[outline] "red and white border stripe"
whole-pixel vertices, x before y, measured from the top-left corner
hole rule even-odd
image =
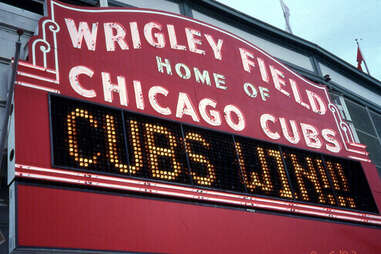
[[[368,224],[381,225],[381,216],[363,213],[323,207],[297,203],[290,201],[283,201],[245,195],[228,193],[182,186],[171,184],[159,183],[143,180],[132,179],[89,173],[74,171],[58,169],[45,168],[27,165],[16,164],[16,177],[31,178],[59,182],[101,187],[106,188],[122,190],[166,196],[178,197],[188,199],[235,205],[253,209],[258,208],[296,214],[338,219],[348,221],[365,223]]]

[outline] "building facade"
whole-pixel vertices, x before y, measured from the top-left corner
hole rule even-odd
[[[347,121],[353,132],[355,141],[366,145],[370,159],[377,169],[379,179],[375,180],[379,182],[381,178],[381,82],[362,72],[333,54],[315,44],[281,30],[212,0],[189,1],[185,0],[108,0],[108,7],[130,7],[154,9],[183,15],[223,29],[257,46],[303,77],[314,82],[328,87],[330,97],[340,111],[341,117]],[[43,0],[13,1],[5,1],[0,2],[0,78],[1,82],[0,91],[0,107],[1,119],[4,119],[6,112],[7,95],[12,72],[11,65],[15,50],[15,42],[20,39],[22,44],[20,58],[26,60],[30,54],[28,47],[28,41],[33,35],[38,33],[38,21],[47,11]],[[0,228],[4,235],[8,235],[9,220],[7,173],[6,166],[2,166],[1,213]],[[85,7],[99,7],[105,1],[81,0],[60,1],[62,2]],[[377,186],[372,188],[375,199],[379,201],[381,196],[381,188]],[[7,243],[0,245],[0,251],[8,249]],[[23,31],[22,35],[16,33],[19,29]]]

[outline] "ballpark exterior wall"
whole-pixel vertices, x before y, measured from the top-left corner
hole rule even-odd
[[[300,74],[316,82],[327,85],[330,89],[332,98],[338,106],[342,115],[351,125],[355,131],[355,135],[358,141],[366,145],[372,161],[376,166],[381,176],[381,82],[359,71],[353,66],[315,44],[285,32],[214,1],[208,0],[191,1],[185,0],[150,0],[146,1],[128,0],[109,0],[109,6],[125,6],[163,10],[188,16],[222,28],[241,37],[266,51]],[[15,43],[18,39],[17,29],[21,29],[25,32],[19,37],[22,43],[21,58],[25,60],[28,55],[27,48],[27,42],[36,31],[38,21],[43,15],[43,1],[24,1],[23,6],[18,6],[9,1],[4,1],[8,3],[0,3],[0,122],[1,129],[5,115],[5,107],[11,72],[11,61],[15,51]],[[96,6],[98,1],[88,0],[81,0],[77,1],[61,1],[81,5]],[[0,219],[0,228],[3,232],[7,232],[7,219]],[[7,192],[7,188],[2,188],[2,192]],[[324,78],[328,73],[330,80]],[[7,175],[3,171],[2,176]]]

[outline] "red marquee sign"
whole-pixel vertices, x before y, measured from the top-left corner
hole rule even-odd
[[[326,87],[306,80],[254,45],[226,31],[189,18],[159,11],[136,9],[91,9],[72,7],[53,1],[48,6],[50,15],[40,21],[40,35],[29,42],[30,59],[29,63],[21,63],[18,84],[41,89],[51,92],[191,124],[259,139],[364,161],[369,161],[364,146],[355,143],[351,129],[341,118],[338,110],[329,98]]]
[[[19,61],[15,92],[15,177],[117,190],[254,209],[260,209],[377,225],[381,225],[381,218],[377,213],[381,196],[373,191],[381,189],[375,168],[370,162],[364,145],[355,143],[350,127],[341,117],[338,109],[330,100],[326,87],[309,81],[251,43],[224,30],[190,18],[160,11],[143,9],[75,7],[52,0],[47,2],[48,16],[39,20],[39,34],[30,40],[28,61]],[[19,245],[94,249],[88,244],[57,245],[59,239],[38,240],[30,238],[30,230],[37,225],[26,221],[28,214],[19,210],[19,220],[29,227],[19,226]],[[19,199],[21,208],[31,204],[25,197],[39,191],[45,201],[54,194],[61,203],[68,197],[81,197],[83,204],[88,198],[73,191],[45,190],[35,187],[20,185]],[[118,198],[93,195],[95,201],[110,205]],[[122,250],[120,240],[117,245],[97,245],[96,249]],[[73,219],[78,223],[92,223],[92,216]],[[135,251],[167,251],[159,248],[143,249],[133,244]],[[45,218],[51,217],[38,209],[33,210],[37,222],[40,214]],[[162,209],[160,202],[152,203],[152,209]],[[45,211],[56,211],[54,207],[44,204]],[[131,198],[131,203],[141,206],[139,199]],[[59,215],[65,217],[70,211],[64,208]],[[43,233],[49,234],[49,226],[45,223]],[[238,218],[227,212],[223,218]],[[110,225],[115,218],[110,217],[104,221]],[[304,228],[312,232],[314,222]],[[178,225],[176,220],[170,225],[175,229]],[[189,213],[193,215],[198,212],[192,208]],[[260,170],[252,170],[253,165],[259,166]],[[179,211],[185,207],[174,205]],[[129,206],[124,199],[124,209]]]

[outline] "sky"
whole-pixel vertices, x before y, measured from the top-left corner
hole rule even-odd
[[[320,0],[316,1],[296,0],[283,0],[290,10],[290,24],[293,34],[304,39],[312,42],[347,62],[357,67],[357,47],[355,39],[361,39],[359,42],[363,56],[368,66],[371,76],[381,81],[381,0]],[[217,0],[222,3],[248,15],[267,23],[280,29],[285,30],[285,21],[279,0]]]

